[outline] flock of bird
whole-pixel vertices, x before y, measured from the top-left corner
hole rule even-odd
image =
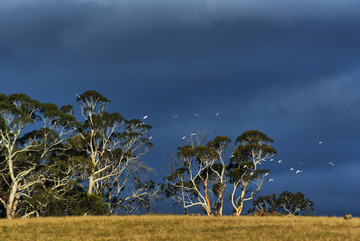
[[[141,118],[144,120],[145,120],[150,116],[146,115],[145,115]],[[179,116],[180,115],[173,114],[172,117],[174,118],[178,118]],[[196,117],[200,117],[200,114],[196,113],[194,113],[195,118]],[[221,116],[220,115],[220,112],[218,112],[214,115],[217,117]],[[194,136],[198,133],[191,133],[191,136]],[[186,138],[186,136],[181,137],[182,140],[185,140]],[[151,140],[154,138],[151,136],[150,135],[149,140]]]
[[[291,166],[290,171],[296,173],[294,174],[299,174],[304,172],[300,169],[295,169],[293,166],[292,168]],[[200,114],[196,113],[194,113],[194,116],[198,118],[200,117]],[[141,118],[144,120],[148,118],[150,116],[146,115]],[[178,118],[180,116],[175,114],[171,116],[174,118]],[[321,141],[317,141],[315,142],[319,145],[323,144],[323,142]],[[332,162],[327,163],[331,166],[332,166],[336,165]],[[274,181],[273,177],[267,180],[270,182]],[[219,117],[220,113],[218,112],[214,115],[217,117]],[[280,164],[284,161],[281,160],[278,160],[277,163]],[[188,137],[184,136],[180,138],[183,140],[184,140]],[[298,165],[303,165],[303,162],[297,162]],[[189,135],[194,136],[198,133],[192,133]],[[270,159],[270,162],[274,162],[274,159]],[[150,135],[149,140],[153,139],[152,135],[151,137]],[[269,173],[266,173],[265,176],[268,176]],[[252,173],[249,174],[252,175]]]
[[[295,170],[294,166],[293,168],[292,166],[290,169],[291,172],[295,172],[295,174],[299,174],[304,172],[300,169]],[[332,162],[329,162],[327,163],[331,166],[332,166],[336,165]],[[324,142],[321,141],[316,141],[317,144],[320,145]],[[302,165],[305,163],[301,162],[297,162],[297,164],[301,166]],[[282,162],[282,160],[278,160],[278,164],[281,164]],[[274,179],[270,179],[268,180],[269,182],[274,181]],[[271,162],[275,161],[273,160],[275,159],[270,159]]]

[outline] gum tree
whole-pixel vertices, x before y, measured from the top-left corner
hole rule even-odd
[[[88,183],[88,194],[94,193],[102,196],[108,205],[108,209],[110,213],[116,213],[121,209],[132,210],[139,204],[146,206],[150,196],[155,195],[151,182],[144,181],[145,178],[138,179],[138,177],[146,177],[153,171],[142,160],[143,156],[154,146],[149,141],[149,133],[151,126],[136,119],[128,120],[124,118],[117,112],[111,113],[107,112],[108,107],[110,100],[95,91],[87,91],[77,97],[77,101],[80,107],[84,121],[81,128],[79,128],[79,135],[73,138],[73,142],[78,144],[78,148],[82,153],[81,155],[87,159],[87,174],[83,182]]]
[[[231,193],[231,202],[234,209],[234,215],[239,216],[243,210],[244,202],[251,200],[259,193],[268,179],[267,177],[269,170],[259,169],[258,166],[263,162],[272,157],[276,154],[276,150],[269,145],[274,141],[259,130],[248,130],[238,137],[237,138],[235,143],[237,146],[235,150],[231,156],[230,163],[227,168],[228,168],[229,181],[233,184],[233,189]]]
[[[213,192],[217,199],[215,205],[215,216],[222,216],[224,196],[227,184],[226,167],[227,158],[226,157],[226,150],[228,146],[231,141],[231,139],[225,136],[216,136],[214,140],[207,143],[207,146],[214,149],[217,154],[218,160],[211,165],[210,167],[212,175],[214,181],[213,186]]]
[[[20,143],[19,140],[24,129],[28,126],[39,120],[38,112],[40,103],[24,94],[13,94],[8,96],[4,95],[0,95],[0,134],[2,161],[2,166],[1,174],[2,182],[6,183],[5,191],[6,193],[1,196],[0,200],[6,209],[6,214],[7,218],[12,218],[16,216],[18,205],[22,196],[27,195],[26,190],[43,179],[40,175],[33,175],[39,164],[38,160],[28,159],[24,158],[27,152],[34,150],[37,147],[33,140],[29,139]]]
[[[250,212],[254,212],[254,211],[258,212],[267,213],[275,212],[277,209],[276,198],[276,194],[270,194],[272,195],[259,196],[254,200],[252,201],[253,207],[253,208],[248,211]]]
[[[279,209],[279,211],[284,212],[292,216],[298,215],[301,212],[313,212],[314,210],[314,202],[309,199],[310,198],[305,198],[304,194],[300,192],[294,193],[287,191],[283,191],[276,200],[276,204]]]
[[[215,215],[222,215],[223,197],[226,186],[225,153],[226,146],[230,142],[229,138],[220,136],[204,145],[205,137],[205,133],[197,133],[195,139],[190,134],[189,144],[178,148],[177,156],[173,159],[170,167],[168,168],[170,172],[168,176],[163,179],[167,182],[166,191],[167,196],[172,198],[173,201],[182,205],[187,213],[188,208],[195,207],[201,210],[209,216],[213,214],[212,210],[215,205]],[[216,201],[213,200],[216,195]]]
[[[0,95],[0,134],[1,168],[0,172],[2,181],[1,196],[0,201],[5,208],[7,217],[12,218],[18,215],[27,216],[37,212],[30,204],[32,192],[39,186],[43,186],[45,182],[50,180],[57,181],[50,186],[63,185],[68,181],[68,178],[59,180],[50,174],[48,169],[52,164],[48,162],[48,156],[55,151],[63,149],[63,138],[75,131],[74,118],[70,112],[71,107],[65,106],[59,109],[55,104],[45,103],[41,103],[24,94],[13,94],[8,96],[4,95]],[[36,129],[30,132],[24,132],[28,129],[40,126],[40,129]]]

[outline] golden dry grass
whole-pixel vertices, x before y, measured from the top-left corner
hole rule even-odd
[[[84,240],[88,241],[93,240],[260,240],[274,240],[279,241],[284,240],[288,241],[295,240],[342,240],[360,240],[360,218],[354,218],[348,221],[338,217],[252,217],[248,216],[238,217],[221,217],[221,218],[201,216],[146,215],[144,216],[123,216],[101,217],[76,217],[54,218],[41,218],[6,220],[0,220],[0,240],[53,240]]]

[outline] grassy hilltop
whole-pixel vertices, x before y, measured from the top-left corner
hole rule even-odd
[[[355,218],[348,220],[338,217],[257,217],[245,216],[236,218],[228,216],[219,218],[202,216],[144,215],[146,216],[76,217],[40,218],[5,220],[0,220],[0,240],[53,240],[84,240],[88,241],[93,240],[262,240],[266,241],[273,240],[279,241],[302,240],[360,240],[360,218]]]

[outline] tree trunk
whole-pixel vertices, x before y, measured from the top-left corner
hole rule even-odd
[[[246,188],[245,187],[242,191],[240,200],[238,204],[237,203],[237,208],[235,209],[236,211],[236,216],[240,216],[242,211],[244,202],[243,199],[244,201],[245,192]]]
[[[240,216],[243,208],[243,201],[240,201],[240,204],[237,211],[237,216]]]
[[[94,177],[92,173],[89,178],[89,185],[88,194],[92,194],[93,193],[94,181]]]
[[[217,205],[216,203],[216,208],[215,215],[218,216],[222,216],[223,208],[223,202],[225,187],[221,187],[221,189],[219,193],[218,200]]]
[[[208,184],[207,182],[208,178],[208,174],[207,172],[206,178],[204,182],[204,189],[206,201],[207,207],[206,206],[206,211],[208,216],[211,216],[211,211],[210,198],[208,192]]]
[[[10,219],[14,218],[16,209],[15,201],[16,203],[15,196],[15,195],[17,191],[17,182],[13,182],[12,185],[10,192],[8,201],[6,207],[7,218]]]

